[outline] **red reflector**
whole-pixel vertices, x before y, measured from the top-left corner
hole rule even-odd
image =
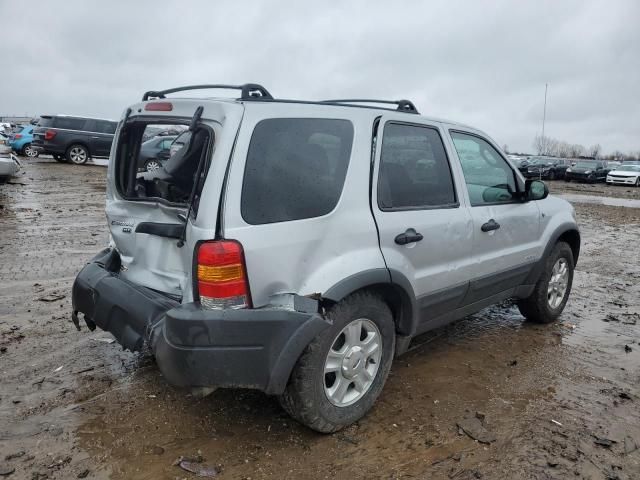
[[[18,139],[22,138],[22,134],[18,134],[20,133],[16,134],[15,134],[14,138],[17,139]]]
[[[56,136],[57,132],[53,130],[48,130],[45,132],[44,139],[47,140],[51,140]]]
[[[172,111],[173,108],[172,103],[168,102],[153,102],[151,103],[147,103],[145,106],[145,110],[148,111]]]

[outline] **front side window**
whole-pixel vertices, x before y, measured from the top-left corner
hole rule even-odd
[[[352,124],[348,120],[296,118],[265,119],[256,125],[250,143],[245,168],[241,200],[241,215],[247,223],[257,225],[317,217],[328,214],[335,208],[341,195],[350,158],[354,132]]]
[[[382,141],[380,167],[378,177],[378,204],[381,210],[430,208],[456,205],[456,199],[452,176],[442,140],[437,130],[433,128],[411,125],[390,123],[386,125]]]
[[[513,170],[492,145],[485,140],[474,135],[452,131],[451,136],[459,158],[463,171],[471,205],[476,206],[487,204],[506,203],[514,201],[515,194],[517,190],[515,176]]]

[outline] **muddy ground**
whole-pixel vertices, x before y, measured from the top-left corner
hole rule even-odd
[[[296,424],[283,413],[275,399],[256,392],[219,390],[203,400],[166,384],[149,355],[124,352],[103,332],[76,331],[70,320],[70,289],[73,278],[87,260],[108,241],[104,210],[105,168],[97,166],[74,166],[41,159],[26,161],[25,174],[0,187],[0,478],[21,479],[170,479],[195,477],[171,464],[180,456],[201,455],[207,464],[219,466],[221,479],[310,479],[314,478],[499,479],[640,479],[640,379],[640,209],[592,204],[576,204],[584,241],[571,298],[559,323],[549,326],[527,325],[511,304],[494,307],[420,339],[420,347],[396,360],[384,391],[373,411],[356,425],[335,435],[318,435]],[[481,417],[496,440],[488,444],[476,442],[456,427],[465,417]],[[553,181],[551,191],[579,188],[603,190],[610,196],[640,198],[640,190],[602,185],[581,187]]]

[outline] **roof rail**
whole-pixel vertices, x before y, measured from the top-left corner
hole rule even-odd
[[[368,103],[391,104],[398,105],[396,110],[408,113],[413,113],[417,114],[419,113],[415,106],[411,101],[403,99],[401,100],[388,100],[366,99],[336,99],[332,100],[326,100],[319,103],[341,104],[356,103]]]
[[[165,98],[165,95],[182,91],[208,89],[228,89],[241,90],[241,100],[251,100],[256,99],[271,100],[274,98],[262,85],[249,83],[242,85],[209,84],[201,85],[194,85],[174,88],[158,91],[147,91],[143,96],[142,101],[146,101],[153,98]]]

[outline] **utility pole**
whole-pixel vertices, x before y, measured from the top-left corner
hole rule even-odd
[[[544,148],[543,154],[547,155],[547,143],[545,135],[545,127],[546,113],[547,93],[548,87],[548,83],[545,83],[545,87],[544,106],[543,113],[542,132],[542,136]]]

